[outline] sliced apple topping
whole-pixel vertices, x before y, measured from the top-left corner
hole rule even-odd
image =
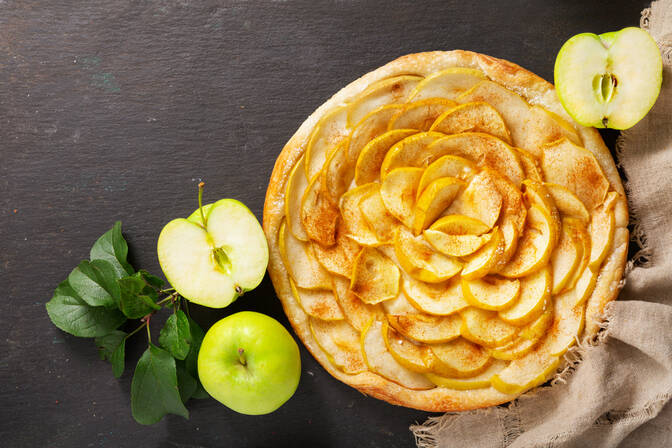
[[[454,278],[446,282],[435,284],[430,284],[418,281],[407,275],[402,275],[402,287],[408,300],[415,308],[431,315],[449,315],[466,308],[469,304],[464,298],[461,289],[461,285],[458,278]]]
[[[386,315],[408,315],[417,314],[419,310],[415,307],[412,304],[408,299],[404,291],[400,291],[398,295],[394,299],[387,300],[382,303],[382,307]]]
[[[557,294],[564,289],[567,284],[573,277],[580,264],[583,257],[583,245],[579,235],[582,229],[577,226],[575,221],[565,217],[562,224],[562,230],[559,241],[551,256],[550,262],[552,267],[553,279],[552,293]]]
[[[388,350],[384,338],[383,333],[384,325],[388,324],[374,319],[362,333],[361,338],[361,345],[365,361],[370,370],[404,387],[415,390],[423,390],[435,387],[429,380],[421,374],[408,369],[397,362]]]
[[[327,247],[317,243],[313,243],[312,247],[317,260],[328,272],[345,277],[350,278],[352,270],[353,261],[361,247],[352,239],[347,236],[347,229],[344,220],[340,219],[336,229],[335,244]]]
[[[531,154],[524,150],[519,148],[513,147],[514,151],[518,156],[522,169],[523,169],[525,178],[534,180],[540,182],[544,181],[542,176],[540,167],[537,161]]]
[[[316,318],[329,321],[340,320],[345,318],[336,300],[332,291],[324,290],[310,290],[297,287],[293,280],[290,277],[290,283],[292,294],[306,314]]]
[[[573,300],[574,305],[580,305],[584,303],[593,292],[597,281],[598,273],[587,267],[578,278],[576,284],[573,289],[566,292],[567,293],[573,293]]]
[[[501,346],[513,340],[517,332],[517,328],[507,323],[498,317],[496,312],[484,310],[474,307],[470,307],[461,311],[462,320],[461,335],[465,338],[477,344],[487,347],[496,347]]]
[[[577,338],[581,333],[583,329],[585,313],[585,307],[583,304],[575,305],[574,295],[569,292],[556,297],[554,303],[554,318],[549,331],[544,342],[543,348],[548,351],[551,355],[561,356],[573,345],[576,343]]]
[[[479,102],[486,102],[496,109],[498,113],[502,116],[511,135],[513,144],[520,147],[525,140],[525,135],[530,114],[528,104],[516,93],[492,81],[484,80],[473,87],[458,97],[457,100],[460,103]],[[523,149],[529,149],[524,146]]]
[[[389,212],[403,223],[407,227],[412,227],[414,218],[413,211],[417,190],[422,174],[422,169],[406,167],[392,170],[387,177],[383,180],[380,190],[382,200]]]
[[[603,205],[596,209],[591,217],[590,228],[591,249],[589,266],[593,270],[597,270],[608,253],[611,247],[614,238],[615,228],[615,217],[613,209],[614,200],[617,193],[612,192]]]
[[[402,268],[409,274],[419,280],[430,283],[437,283],[442,282],[456,275],[462,268],[462,263],[455,258],[446,256],[437,252],[421,237],[414,237],[410,231],[403,227],[401,227],[397,230],[394,242],[394,248],[396,256]]]
[[[350,190],[342,196],[340,206],[341,216],[345,224],[347,235],[359,244],[367,246],[375,246],[380,244],[374,231],[369,225],[361,211],[360,205],[361,201],[379,188],[377,184],[371,183]]]
[[[559,212],[564,216],[572,217],[580,219],[586,223],[590,222],[590,214],[581,200],[573,193],[563,186],[551,183],[545,183],[544,185],[551,196]]]
[[[473,254],[468,257],[461,273],[463,279],[472,280],[484,277],[492,268],[496,266],[500,257],[504,250],[504,241],[500,229],[496,227],[492,230],[490,239],[483,247]]]
[[[348,139],[347,159],[349,163],[355,164],[362,150],[371,140],[387,131],[389,121],[396,113],[405,106],[402,104],[387,104],[379,107],[371,111],[356,124]]]
[[[537,150],[535,157],[541,157],[541,149],[544,145],[555,141],[562,138],[566,138],[576,145],[581,145],[581,140],[576,130],[570,123],[560,116],[538,105],[535,105],[530,108],[530,117],[524,142],[521,146],[533,150]]]
[[[354,176],[354,172],[353,165],[348,162],[347,157],[347,140],[344,140],[328,157],[324,167],[321,173],[321,180],[323,191],[324,189],[333,203],[338,204],[340,198],[348,189]]]
[[[364,247],[355,259],[350,286],[350,290],[365,303],[372,304],[378,303],[396,297],[399,291],[400,273],[396,265],[388,258],[374,248]]]
[[[428,353],[429,349],[426,345],[413,343],[399,334],[389,325],[383,321],[383,338],[388,351],[399,364],[413,371],[422,373],[429,372],[431,368],[432,355]]]
[[[307,289],[331,289],[331,280],[329,274],[318,262],[313,254],[313,250],[310,244],[299,240],[294,237],[292,233],[287,230],[285,222],[283,222],[280,227],[278,238],[278,245],[281,256],[290,276],[299,287]]]
[[[497,221],[499,217],[502,205],[502,196],[489,175],[482,172],[473,177],[471,181],[446,211],[446,215],[464,215],[476,219],[485,224],[488,228],[492,228]]]
[[[324,321],[319,319],[311,318],[309,320],[310,330],[317,344],[327,356],[330,362],[338,369],[347,374],[352,375],[366,371],[367,369],[361,347],[359,333],[352,328],[346,321]]]
[[[481,235],[487,232],[490,228],[490,226],[475,218],[463,215],[456,215],[447,215],[434,222],[430,228],[430,230],[439,231],[447,234],[458,235]]]
[[[312,180],[315,175],[321,171],[328,156],[348,134],[347,115],[349,110],[348,106],[342,106],[331,110],[324,115],[314,127],[307,144],[305,154],[305,171],[307,179]]]
[[[506,362],[498,360],[494,360],[487,369],[477,375],[467,378],[461,378],[441,376],[431,373],[426,373],[425,376],[432,382],[440,387],[459,390],[468,390],[486,388],[491,387],[491,378],[500,372],[507,366]]]
[[[459,314],[447,316],[429,316],[419,313],[414,314],[406,314],[402,315],[388,314],[387,317],[390,325],[401,334],[408,338],[418,342],[429,343],[441,343],[450,341],[459,337],[462,320]]]
[[[346,320],[358,331],[362,331],[371,320],[373,318],[385,318],[379,305],[370,305],[365,303],[349,290],[349,280],[338,277],[333,277],[333,289],[334,295],[343,313]]]
[[[441,114],[457,105],[457,103],[453,101],[441,98],[431,98],[429,99],[408,103],[391,119],[388,127],[390,130],[395,129],[413,129],[423,131],[427,131]]]
[[[473,253],[490,240],[492,234],[478,235],[451,235],[440,231],[428,229],[423,232],[424,238],[438,251],[446,255],[458,257],[463,257]]]
[[[420,195],[415,205],[414,214],[413,231],[415,235],[418,235],[438,218],[441,213],[448,208],[458,194],[465,187],[465,182],[453,177],[442,177],[430,183]]]
[[[394,238],[394,233],[396,229],[400,224],[398,220],[387,210],[382,200],[380,192],[380,184],[374,184],[377,188],[373,189],[368,195],[364,197],[360,203],[360,209],[365,219],[369,226],[374,232],[381,243],[386,244],[391,244]]]
[[[577,146],[567,139],[563,138],[544,147],[541,162],[544,177],[547,182],[558,184],[566,188],[576,195],[590,212],[603,202],[609,188],[609,183],[593,153],[584,148]]]
[[[542,183],[528,179],[523,181],[524,191],[524,196],[527,202],[528,207],[535,203],[546,211],[550,218],[550,223],[553,228],[554,226],[554,232],[557,236],[561,230],[561,225],[560,216],[552,197]]]
[[[409,97],[409,100],[415,101],[427,98],[445,98],[453,100],[473,86],[486,78],[481,71],[474,69],[458,67],[453,67],[435,73],[427,77],[417,85]]]
[[[335,237],[336,229],[340,215],[339,210],[337,205],[326,192],[322,187],[319,176],[316,176],[310,183],[303,197],[301,205],[301,221],[306,232],[310,239],[315,241],[325,246],[332,246],[335,242]]]
[[[287,225],[292,234],[298,239],[302,241],[308,241],[308,236],[302,224],[301,217],[301,208],[303,196],[309,184],[305,172],[304,164],[305,156],[302,156],[294,166],[288,178],[285,194],[285,213]]]
[[[450,154],[463,157],[473,162],[480,167],[489,167],[508,179],[518,188],[524,178],[524,173],[514,149],[503,141],[488,134],[472,132],[445,136],[429,145],[424,153],[416,156],[416,166],[427,165],[433,162],[442,156]]]
[[[503,310],[511,307],[518,298],[520,291],[520,281],[499,278],[490,276],[487,276],[481,279],[471,280],[462,279],[462,289],[465,299],[470,305],[487,310]]]
[[[407,137],[416,133],[416,131],[411,129],[396,129],[387,132],[376,137],[369,141],[362,149],[357,160],[355,171],[355,181],[357,185],[361,185],[379,180],[380,174],[381,166],[390,147]]]
[[[511,361],[507,367],[499,373],[493,376],[491,380],[493,387],[499,391],[507,394],[518,395],[545,382],[558,368],[560,360],[558,356],[554,356],[542,351],[535,350],[524,356],[518,359]]]
[[[433,124],[430,130],[440,132],[447,134],[456,134],[466,132],[480,132],[492,135],[510,144],[511,142],[511,137],[502,117],[493,107],[486,103],[482,102],[468,103],[455,107],[439,116]]]
[[[440,178],[449,177],[466,180],[474,174],[477,166],[468,160],[458,156],[446,155],[438,159],[429,165],[424,171],[419,184],[417,193],[418,197],[432,182]]]
[[[540,342],[546,333],[553,320],[553,310],[549,308],[548,302],[546,302],[542,313],[529,323],[520,328],[519,334],[513,341],[501,346],[488,349],[490,355],[494,358],[504,360],[509,360],[518,359],[524,356],[533,350]]]
[[[347,116],[347,124],[352,127],[373,110],[383,105],[405,102],[411,92],[423,78],[422,76],[404,75],[394,77],[381,80],[372,84],[355,98],[350,105]]]
[[[551,295],[551,275],[550,270],[546,267],[531,275],[520,279],[520,294],[518,299],[513,306],[499,312],[499,317],[506,322],[515,325],[524,325],[534,320],[543,312],[545,303]]]
[[[444,136],[444,134],[436,132],[421,132],[405,138],[392,146],[386,155],[381,166],[381,172],[380,176],[383,181],[388,173],[396,168],[403,167],[424,167],[426,149],[432,142]],[[430,160],[427,164],[432,162]]]
[[[457,338],[452,341],[441,344],[433,344],[429,346],[435,359],[431,370],[438,375],[462,378],[466,378],[475,376],[483,372],[491,363],[492,359],[484,348],[480,346],[462,338]]]
[[[518,244],[517,249],[512,258],[498,273],[506,277],[523,277],[531,274],[542,268],[548,261],[554,248],[557,238],[550,215],[538,205],[534,204],[529,209],[527,215],[527,226]]]

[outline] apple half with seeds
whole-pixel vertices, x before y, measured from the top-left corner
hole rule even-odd
[[[639,28],[629,27],[616,32],[600,34],[584,33],[573,36],[562,47],[556,59],[554,73],[557,94],[566,111],[580,124],[599,128],[628,129],[641,120],[653,106],[659,94],[662,81],[662,58],[657,44],[647,32]]]

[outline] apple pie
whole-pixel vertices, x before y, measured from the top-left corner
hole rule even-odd
[[[334,377],[368,395],[399,405],[430,411],[461,411],[504,403],[547,381],[565,363],[563,354],[574,344],[597,334],[605,305],[616,298],[625,266],[628,238],[626,197],[615,165],[597,130],[576,125],[563,110],[550,83],[513,63],[472,52],[453,51],[412,54],[399,58],[349,84],[316,110],[301,126],[278,156],[267,192],[263,224],[270,248],[269,274],[294,331],[321,365]]]

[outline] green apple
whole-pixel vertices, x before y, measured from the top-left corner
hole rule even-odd
[[[208,331],[201,345],[198,357],[198,371],[200,380],[207,392],[214,398],[233,410],[242,414],[255,415],[267,414],[274,411],[287,401],[294,393],[298,385],[301,371],[299,348],[289,332],[275,319],[260,313],[245,311],[225,317],[213,325]]]
[[[261,226],[251,211],[242,203],[233,199],[223,199],[200,208],[187,219],[174,219],[163,228],[159,237],[157,247],[159,262],[167,279],[179,294],[192,302],[214,308],[225,307],[245,292],[255,288],[262,280],[266,270],[269,255],[267,242]],[[199,186],[199,204],[202,191],[202,186]]]
[[[602,128],[627,129],[635,124],[645,116],[654,104],[660,91],[662,80],[662,59],[658,46],[648,33],[640,28],[628,27],[616,32],[601,34],[584,33],[573,36],[562,47],[556,59],[554,73],[557,94],[566,111],[581,125]]]

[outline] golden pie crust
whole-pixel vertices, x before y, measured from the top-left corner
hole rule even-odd
[[[445,52],[427,52],[403,56],[363,76],[342,89],[308,117],[278,155],[266,195],[263,226],[270,248],[269,273],[290,323],[307,348],[332,376],[366,394],[402,406],[434,412],[461,411],[503,404],[550,378],[563,365],[563,354],[571,342],[549,352],[546,341],[559,334],[567,340],[567,331],[575,331],[579,341],[591,338],[598,332],[604,305],[617,298],[625,266],[629,235],[626,197],[614,161],[595,128],[585,128],[573,122],[563,109],[550,83],[513,63],[473,52],[454,50]],[[284,242],[279,240],[281,231],[291,233],[292,229],[287,223],[285,197],[287,192],[287,184],[296,164],[316,179],[326,161],[338,172],[354,170],[355,162],[346,156],[356,122],[371,109],[398,104],[389,109],[409,110],[403,105],[420,82],[450,68],[474,69],[481,73],[483,81],[496,84],[495,93],[487,93],[489,84],[480,87],[486,89],[486,94],[479,96],[472,85],[457,82],[450,89],[426,88],[428,98],[421,99],[434,104],[423,109],[425,122],[409,113],[396,115],[396,120],[405,120],[401,127],[415,126],[424,130],[425,136],[418,137],[420,131],[401,132],[387,143],[410,137],[425,139],[418,144],[421,152],[440,137],[426,130],[431,123],[426,117],[436,118],[436,114],[450,112],[457,104],[486,102],[497,109],[497,86],[519,95],[527,105],[520,113],[515,107],[515,102],[499,111],[506,125],[503,129],[490,106],[470,106],[460,119],[452,119],[442,130],[465,140],[460,148],[471,148],[477,138],[488,140],[483,147],[492,146],[493,138],[504,149],[492,153],[458,149],[459,155],[469,160],[478,167],[465,182],[460,179],[437,182],[446,204],[455,198],[444,198],[464,193],[465,185],[473,183],[474,173],[482,173],[478,180],[489,186],[492,180],[514,186],[518,192],[511,197],[522,201],[523,207],[511,210],[526,211],[515,225],[520,231],[516,242],[521,246],[524,232],[538,233],[533,220],[543,221],[553,214],[540,212],[544,204],[530,205],[535,202],[534,191],[549,195],[545,189],[530,191],[530,185],[544,185],[551,177],[554,183],[562,184],[577,197],[580,197],[591,217],[582,221],[591,245],[597,248],[606,237],[609,242],[602,250],[602,255],[592,260],[591,266],[576,264],[584,269],[584,299],[571,307],[569,314],[557,311],[558,303],[567,298],[559,298],[565,292],[559,290],[557,294],[546,293],[543,311],[550,320],[540,327],[544,335],[529,337],[533,342],[523,341],[533,348],[518,359],[526,359],[540,370],[537,373],[532,366],[529,372],[524,367],[522,377],[532,374],[533,378],[520,381],[517,388],[493,380],[467,390],[449,383],[449,387],[423,385],[412,370],[410,375],[403,366],[390,369],[388,353],[373,352],[371,347],[386,348],[374,339],[373,331],[386,331],[390,327],[390,338],[413,351],[417,348],[430,346],[435,354],[447,353],[448,359],[459,344],[468,345],[473,357],[466,363],[481,372],[486,368],[476,357],[507,349],[511,343],[522,340],[518,331],[526,326],[514,326],[517,332],[504,343],[511,322],[499,322],[503,311],[483,311],[472,299],[467,306],[454,307],[458,311],[437,318],[412,304],[409,311],[408,301],[391,299],[409,291],[403,287],[405,280],[417,285],[422,280],[429,279],[433,283],[453,274],[449,272],[452,266],[442,254],[430,260],[439,260],[445,268],[437,279],[432,270],[439,261],[432,261],[429,272],[414,271],[395,258],[396,238],[423,238],[417,235],[438,218],[428,211],[427,223],[400,215],[396,219],[389,214],[369,222],[368,230],[357,236],[359,244],[344,236],[344,222],[353,225],[352,217],[344,217],[341,211],[346,198],[356,196],[354,193],[343,199],[343,192],[354,190],[355,182],[348,184],[349,177],[339,186],[339,178],[332,176],[321,184],[338,197],[340,208],[324,204],[323,191],[313,183],[306,185],[301,199],[308,197],[310,214],[292,218],[293,226],[297,219],[304,229],[297,229],[303,236],[310,235],[311,242],[300,247],[307,247],[309,261],[284,258],[280,252],[288,250]],[[409,322],[407,312],[426,316],[428,322],[434,322],[437,333],[445,326],[445,331],[450,332],[450,318],[462,323],[458,326],[461,335],[447,344],[442,340],[433,345],[412,343],[413,322]],[[489,282],[472,283],[473,287],[485,288],[482,299],[488,302],[493,297],[487,293],[494,287],[504,291],[520,285],[519,274],[525,270],[524,266],[490,268]],[[387,177],[394,167],[412,166],[407,175],[418,176],[434,159],[420,160],[419,158],[405,164],[404,157],[382,161],[384,153],[376,155],[374,150],[371,159],[376,167],[382,162]],[[315,339],[332,333],[337,335],[345,331],[350,339],[341,342],[347,349],[345,353],[338,352],[339,360],[325,351]],[[311,138],[318,139],[316,126],[346,126],[341,130],[328,129],[321,134],[332,141],[319,143],[330,148],[324,155],[311,157],[306,169],[304,152],[318,146]],[[499,199],[491,200],[487,186],[474,185],[476,208],[488,210],[501,210]],[[371,172],[361,171],[356,183],[361,183],[374,192],[361,197],[377,199],[381,178],[371,178]],[[308,281],[299,286],[290,280],[287,263],[299,263],[300,269],[306,269]],[[388,364],[378,370],[378,358],[369,360],[353,346],[353,337],[365,344],[369,353],[380,353]],[[565,215],[553,207],[557,232],[553,249],[559,245],[564,231]],[[504,230],[504,213],[492,215],[497,220],[489,224],[489,241],[494,239],[497,226]],[[507,247],[507,264],[513,265],[520,247]],[[448,257],[464,269],[470,257]],[[345,155],[340,162],[337,157],[327,157],[340,145]],[[533,109],[552,112],[541,119],[528,112]],[[494,360],[494,363],[505,369],[513,363],[521,361]],[[554,266],[547,256],[542,267],[552,273]],[[384,131],[370,131],[364,138],[367,142]],[[502,154],[515,154],[518,162],[507,162]],[[316,265],[315,250],[328,271]],[[304,295],[300,305],[295,296],[299,288]],[[379,239],[376,245],[366,240],[372,234]],[[429,198],[434,207],[442,202],[434,197]],[[485,328],[483,345],[478,330]],[[482,325],[483,315],[493,319]],[[461,369],[456,376],[470,376]],[[386,229],[393,228],[394,232],[385,237]],[[459,128],[465,121],[473,127]],[[310,275],[311,269],[319,269],[320,273]],[[578,278],[578,267],[570,284]],[[364,323],[363,319],[372,315],[373,320]],[[564,123],[566,130],[557,127],[557,123]],[[532,277],[532,271],[539,272],[539,268],[533,268],[527,277]],[[487,222],[489,213],[483,212],[483,219]],[[462,273],[447,282],[456,282]],[[548,119],[559,120],[548,126]],[[392,227],[386,227],[386,222],[394,222]],[[560,265],[559,273],[568,270]],[[354,282],[344,276],[357,277]],[[494,366],[492,357],[486,364]],[[581,315],[575,321],[572,313]],[[367,271],[367,267],[375,267],[373,272]],[[327,118],[343,114],[341,118]],[[387,82],[386,88],[377,87]],[[483,307],[498,306],[488,303]],[[567,330],[567,327],[576,326],[574,330]],[[370,210],[376,211],[375,202]],[[432,96],[444,92],[445,96]],[[512,218],[508,224],[517,222]],[[385,376],[371,370],[381,371]],[[338,251],[329,248],[340,247]],[[469,327],[465,321],[476,327]],[[397,280],[401,286],[394,285]]]

